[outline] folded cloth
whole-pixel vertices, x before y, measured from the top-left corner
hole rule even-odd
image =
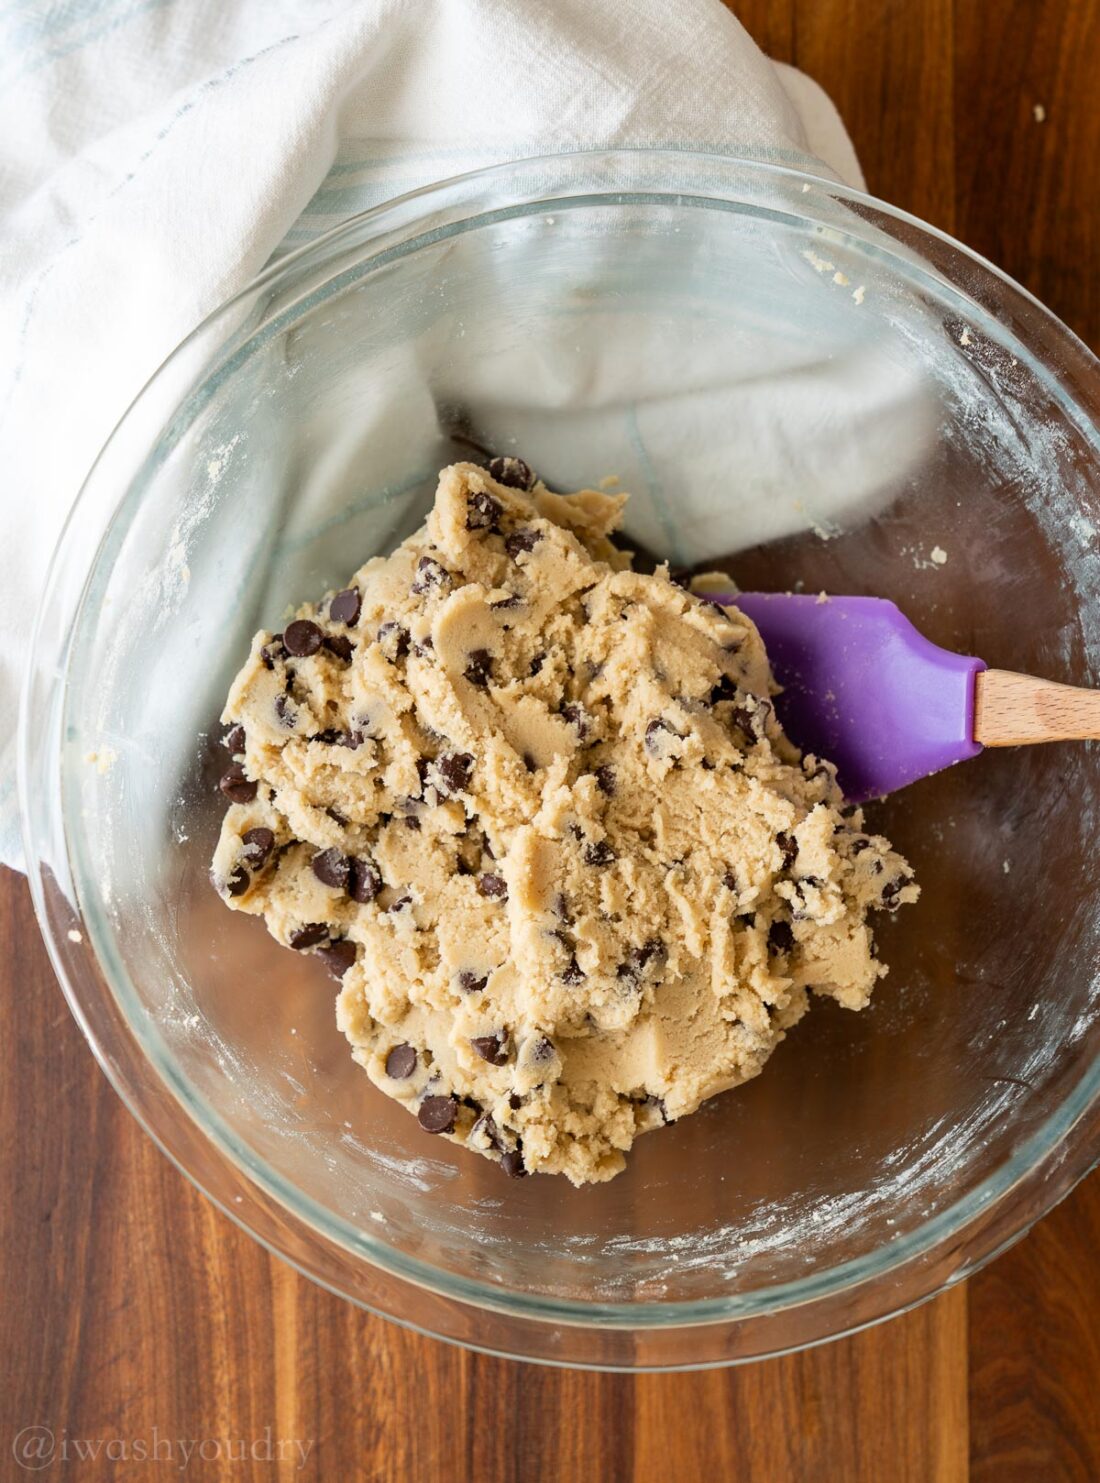
[[[59,529],[87,470],[118,417],[165,356],[206,313],[249,281],[273,256],[308,241],[350,215],[420,185],[490,164],[537,154],[614,146],[695,148],[785,164],[860,187],[859,165],[833,105],[808,77],[768,60],[718,0],[372,0],[264,0],[263,4],[227,5],[221,0],[27,0],[0,11],[0,530],[0,862],[20,864],[15,787],[15,717],[34,611]]]

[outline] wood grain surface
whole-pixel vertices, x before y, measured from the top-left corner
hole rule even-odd
[[[24,881],[0,870],[0,1021],[7,1061],[0,1087],[0,1480],[25,1476],[11,1449],[25,1428],[50,1427],[56,1448],[41,1476],[155,1478],[382,1480],[410,1483],[739,1479],[752,1483],[957,1483],[961,1479],[1090,1483],[1100,1476],[1100,1291],[1100,1183],[1089,1180],[1013,1249],[966,1285],[893,1322],[817,1350],[731,1371],[637,1378],[551,1371],[464,1353],[369,1317],[295,1276],[211,1208],[141,1134],[102,1077],[67,1010],[39,940]],[[1094,197],[1100,146],[1100,0],[746,0],[731,7],[774,57],[796,63],[828,88],[852,132],[871,190],[957,234],[1024,282],[1095,348],[1100,344],[1100,214]],[[130,1462],[112,1460],[110,1442],[130,1448]],[[154,1461],[131,1460],[140,1439]]]

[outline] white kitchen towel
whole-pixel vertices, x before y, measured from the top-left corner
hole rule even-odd
[[[111,427],[150,374],[194,324],[280,252],[299,245],[355,212],[418,186],[488,164],[543,153],[614,146],[689,147],[788,164],[860,187],[859,164],[831,102],[805,75],[770,62],[718,0],[287,0],[0,0],[0,861],[19,864],[14,737],[18,694],[37,599],[63,518]]]

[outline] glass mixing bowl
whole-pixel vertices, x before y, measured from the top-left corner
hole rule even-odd
[[[871,198],[789,170],[679,152],[555,157],[505,166],[429,188],[362,215],[272,269],[198,328],[137,399],[96,464],[60,543],[38,625],[21,726],[28,863],[42,927],[69,1002],[113,1084],[161,1147],[236,1221],[319,1282],[384,1315],[484,1350],[561,1363],[630,1368],[724,1364],[819,1341],[893,1313],[964,1277],[1062,1197],[1096,1155],[1099,770],[1095,746],[1077,744],[984,755],[875,807],[874,819],[910,858],[925,889],[920,904],[875,927],[890,974],[863,1015],[820,1002],[756,1081],[638,1144],[621,1178],[580,1192],[546,1177],[510,1183],[493,1165],[427,1135],[355,1067],[333,1020],[333,984],[322,965],[279,949],[258,921],[225,911],[206,875],[220,816],[215,717],[255,628],[279,625],[287,603],[321,593],[418,524],[439,469],[478,442],[523,456],[560,489],[615,475],[634,493],[627,530],[677,562],[725,565],[741,585],[888,595],[936,642],[1006,667],[1094,685],[1100,660],[1100,464],[1097,363],[1037,302],[958,244]]]

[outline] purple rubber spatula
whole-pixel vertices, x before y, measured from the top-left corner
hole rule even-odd
[[[949,652],[925,639],[892,601],[866,597],[817,597],[810,595],[706,592],[710,600],[735,604],[758,626],[782,692],[775,703],[785,730],[798,747],[835,762],[844,795],[854,803],[888,794],[920,778],[978,754],[983,748],[1059,740],[1100,738],[1100,693],[988,668],[982,660]]]

